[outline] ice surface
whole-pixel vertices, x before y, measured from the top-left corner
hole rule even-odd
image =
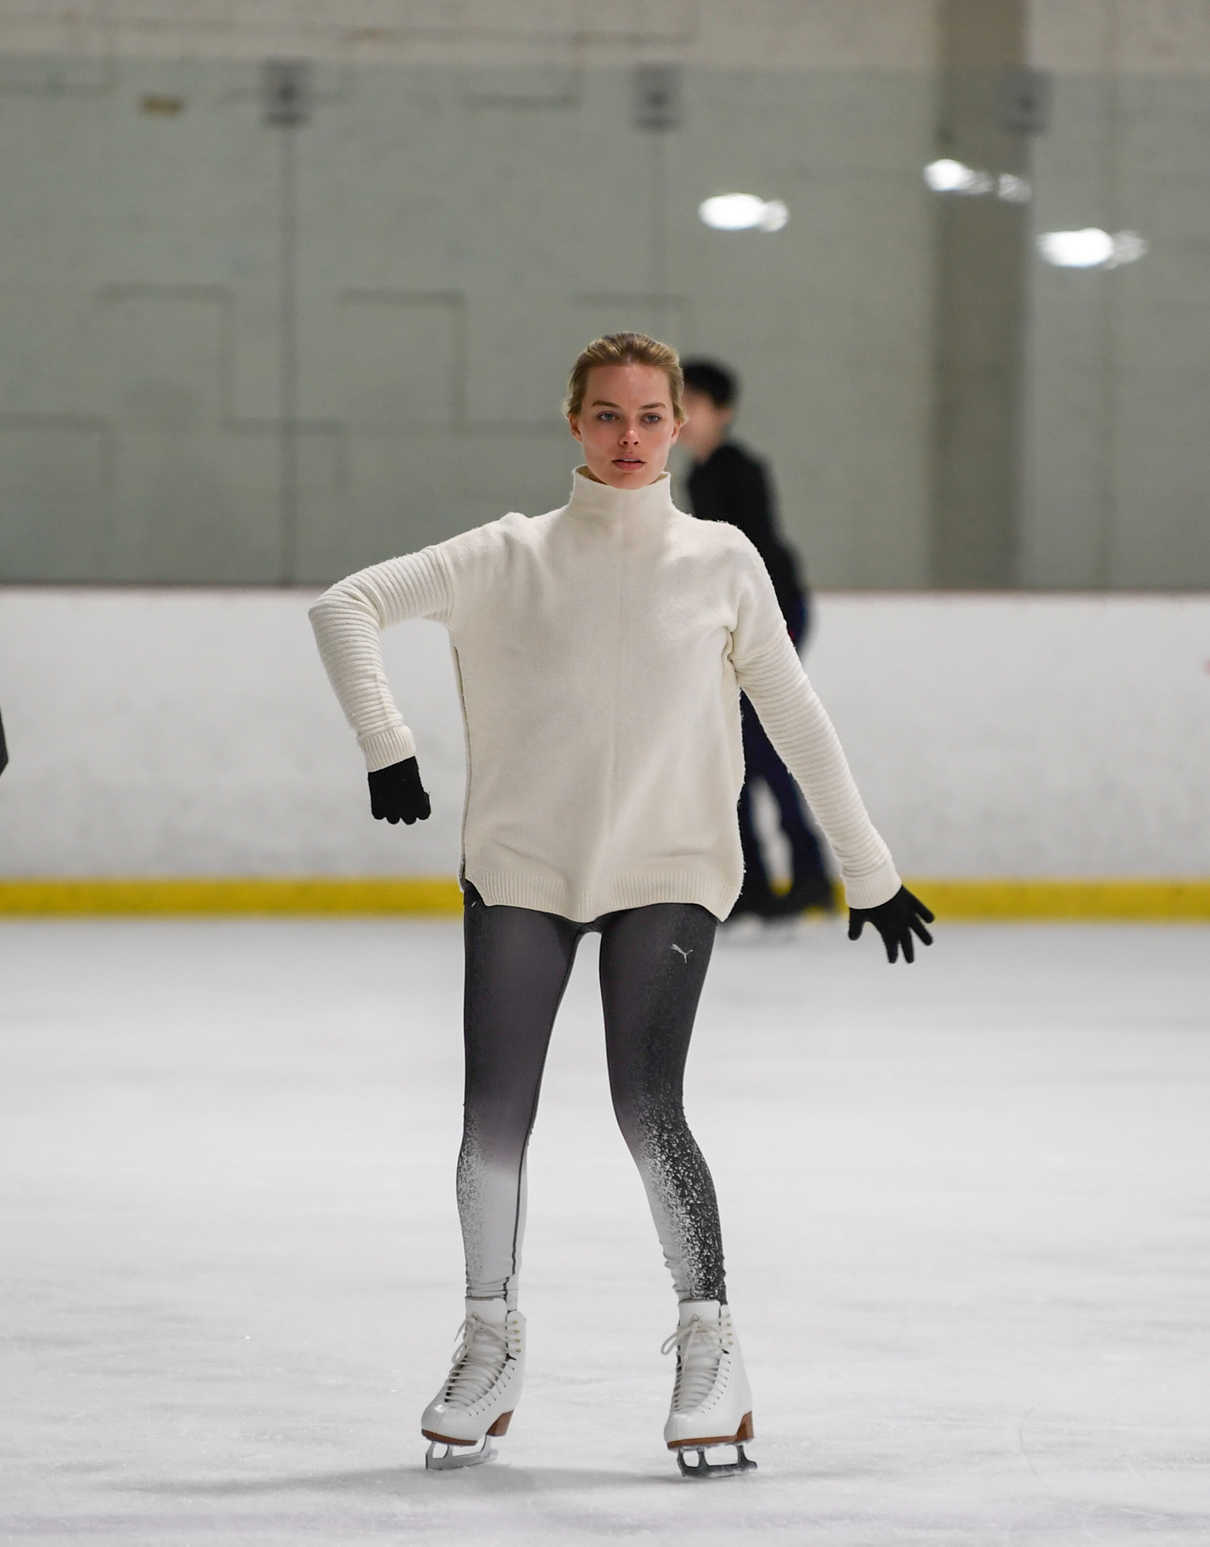
[[[461,1474],[425,1475],[417,1417],[445,1371],[461,1315],[461,1258],[452,1184],[461,1105],[459,924],[453,920],[10,921],[1,925],[0,1542],[140,1544],[587,1543],[611,1536],[660,1543],[946,1544],[1206,1543],[1210,1526],[1210,932],[1201,928],[938,926],[938,944],[910,969],[887,967],[874,940],[849,945],[839,925],[810,925],[777,940],[720,940],[705,988],[687,1083],[687,1109],[720,1191],[732,1303],[755,1391],[757,1474],[706,1484],[682,1482],[660,1437],[673,1372],[657,1351],[676,1314],[644,1197],[609,1110],[595,978],[596,936],[585,937],[553,1043],[530,1159],[529,1229],[521,1295],[531,1335],[528,1389],[496,1463]]]

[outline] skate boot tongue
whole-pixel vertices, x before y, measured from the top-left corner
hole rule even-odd
[[[721,1314],[721,1306],[718,1300],[689,1300],[678,1303],[678,1325],[685,1328],[696,1316],[709,1324],[718,1324]]]
[[[502,1298],[488,1299],[469,1299],[465,1300],[465,1313],[468,1321],[473,1315],[494,1326],[503,1327],[506,1321],[508,1309],[506,1300]]]
[[[677,1331],[666,1341],[664,1348],[668,1351],[675,1347],[677,1354],[677,1376],[673,1407],[681,1410],[693,1410],[708,1398],[718,1376],[720,1363],[725,1350],[724,1327],[721,1305],[716,1301],[686,1301],[679,1304]]]
[[[482,1399],[501,1374],[510,1351],[506,1321],[507,1311],[504,1301],[468,1301],[466,1305],[466,1316],[461,1333],[461,1341],[446,1389],[445,1401],[455,1406],[472,1407]],[[501,1307],[498,1321],[494,1308]]]

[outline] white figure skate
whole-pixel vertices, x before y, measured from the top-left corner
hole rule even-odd
[[[525,1320],[519,1311],[507,1309],[504,1300],[466,1300],[466,1318],[458,1332],[460,1340],[448,1378],[422,1415],[421,1432],[430,1442],[425,1459],[426,1470],[454,1469],[487,1462],[496,1454],[490,1439],[505,1435],[523,1386],[525,1357],[524,1350]]]
[[[661,1347],[664,1354],[676,1348],[677,1364],[673,1395],[664,1435],[668,1448],[676,1451],[679,1468],[683,1476],[697,1478],[733,1474],[755,1469],[756,1463],[747,1457],[742,1446],[753,1438],[752,1398],[729,1308],[716,1301],[686,1301],[679,1304],[678,1326]],[[738,1457],[734,1462],[709,1462],[705,1449],[719,1445],[735,1445]],[[686,1463],[685,1452],[697,1450],[697,1464]]]

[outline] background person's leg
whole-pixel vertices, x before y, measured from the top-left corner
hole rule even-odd
[[[773,899],[773,911],[800,910],[808,906],[831,907],[833,899],[832,884],[819,838],[811,827],[803,794],[768,737],[746,695],[742,699],[743,740],[746,772],[744,792],[747,796],[753,782],[762,779],[776,801],[779,823],[791,850],[791,878],[788,896],[778,897],[772,893],[766,866],[760,861],[760,883]],[[760,855],[759,840],[754,827],[749,798],[748,824],[751,836],[745,837],[742,816],[741,833],[746,865],[751,864],[750,852]]]
[[[741,695],[741,722],[745,767],[745,776],[738,803],[737,816],[744,863],[744,876],[740,893],[729,917],[737,917],[746,913],[765,915],[773,910],[776,899],[771,887],[754,818],[753,785],[763,775],[758,765],[759,741],[764,735],[755,711],[745,695]]]
[[[718,924],[710,911],[696,904],[655,904],[609,915],[601,924],[600,975],[611,1091],[618,1123],[641,1175],[678,1300],[725,1300],[724,1264],[715,1191],[710,1172],[685,1119],[682,1102],[683,1074],[695,1015]]]

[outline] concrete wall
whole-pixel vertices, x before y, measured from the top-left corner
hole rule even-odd
[[[1086,228],[1138,231],[1151,245],[1139,263],[1110,270],[1078,271],[1033,264],[1027,340],[1027,429],[1021,584],[1050,586],[1204,586],[1210,576],[1210,438],[1205,432],[1210,363],[1210,9],[1204,0],[1031,0],[1031,63],[1052,73],[1053,105],[1049,129],[1034,140],[1033,232]]]
[[[242,0],[0,0],[0,41],[7,50],[28,54],[75,55],[102,61],[115,57],[261,58],[269,54],[302,55],[344,62],[395,60],[428,63],[458,58],[465,61],[542,60],[584,56],[629,60],[675,51],[690,62],[757,65],[763,68],[928,69],[935,53],[935,4],[928,0],[748,0],[742,9],[723,0],[618,0],[608,7],[597,0]]]
[[[931,136],[934,0],[869,0],[823,5],[677,0],[604,8],[586,3],[202,4],[26,5],[7,0],[0,9],[0,177],[8,236],[0,269],[0,507],[5,525],[0,580],[242,582],[321,581],[390,550],[415,547],[514,507],[539,512],[563,498],[569,442],[557,412],[571,358],[598,331],[637,327],[733,361],[748,383],[743,423],[775,462],[787,521],[821,583],[924,584],[929,357],[929,205],[919,174]],[[283,131],[262,124],[258,61],[279,52],[314,61],[315,105],[287,166]],[[736,187],[787,200],[791,224],[777,234],[708,232],[696,218],[701,198]],[[636,124],[636,66],[655,59],[683,67],[679,128],[656,132]],[[296,471],[283,469],[283,416],[296,419]],[[288,241],[298,260],[292,280],[282,266]]]
[[[408,623],[386,634],[388,671],[403,712],[417,735],[419,761],[435,807],[430,821],[409,829],[372,822],[361,755],[326,682],[305,615],[311,591],[104,591],[39,588],[0,592],[0,697],[13,761],[0,782],[0,872],[4,877],[455,874],[463,787],[463,735],[446,632],[434,623]],[[952,877],[1210,877],[1210,598],[874,596],[822,595],[807,667],[837,726],[869,808],[906,875]]]
[[[505,506],[543,510],[561,498],[567,450],[555,413],[569,356],[597,330],[636,325],[733,360],[749,383],[743,426],[774,458],[788,527],[823,586],[912,588],[934,584],[929,442],[938,433],[935,327],[937,205],[919,176],[936,143],[942,0],[690,0],[406,0],[0,0],[0,337],[0,580],[318,582],[365,561],[490,518]],[[1054,74],[1051,122],[1031,143],[1029,232],[1087,224],[1138,229],[1152,244],[1143,262],[1110,272],[1064,273],[1034,261],[1028,276],[1020,544],[1002,583],[1041,587],[1207,586],[1210,440],[1201,430],[1210,361],[1209,12],[1204,0],[1029,0],[1029,62]],[[261,123],[260,62],[270,57],[304,58],[314,64],[316,105],[288,167],[282,133]],[[694,215],[700,197],[735,185],[787,199],[792,221],[775,235],[706,233]],[[681,125],[662,133],[635,126],[635,68],[653,62],[682,68]],[[282,253],[292,232],[298,267],[287,285]]]

